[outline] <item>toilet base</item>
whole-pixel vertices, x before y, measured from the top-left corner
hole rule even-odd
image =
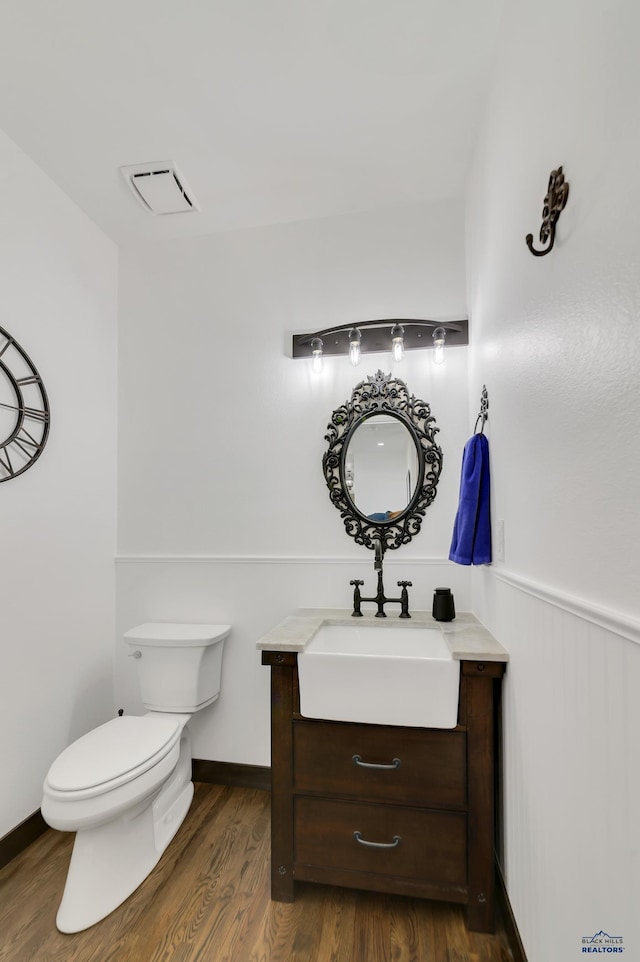
[[[179,760],[171,776],[154,799],[148,798],[113,821],[94,828],[77,832],[62,900],[56,918],[57,930],[69,934],[84,930],[107,916],[127,899],[146,878],[158,862],[183,821],[190,807],[194,792],[191,776],[191,754],[187,729],[183,733]]]

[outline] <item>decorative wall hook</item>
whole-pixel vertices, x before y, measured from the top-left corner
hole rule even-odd
[[[481,396],[480,412],[477,417],[474,429],[474,434],[477,433],[478,423],[481,422],[480,429],[480,434],[484,433],[484,427],[485,423],[488,418],[488,413],[489,403],[486,385],[483,385]]]
[[[539,235],[541,243],[545,244],[549,242],[547,247],[541,251],[533,248],[533,234],[528,234],[525,239],[530,252],[535,256],[544,256],[552,250],[554,244],[556,224],[559,217],[566,204],[569,192],[569,183],[565,182],[562,165],[556,170],[552,170],[550,175],[547,193],[545,197],[542,215],[543,220]]]

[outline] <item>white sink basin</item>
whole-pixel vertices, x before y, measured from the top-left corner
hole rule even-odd
[[[454,728],[457,722],[460,662],[453,659],[440,630],[418,626],[356,625],[323,625],[298,658],[301,715],[308,717],[353,722],[436,728]]]

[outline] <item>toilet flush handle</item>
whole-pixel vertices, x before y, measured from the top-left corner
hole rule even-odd
[[[139,659],[142,657],[142,653],[139,649],[134,651],[127,656],[135,659]]]

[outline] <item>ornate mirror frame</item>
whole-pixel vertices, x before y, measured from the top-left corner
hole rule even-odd
[[[419,532],[426,509],[435,499],[443,459],[442,450],[434,440],[438,431],[428,403],[410,394],[404,381],[378,370],[376,374],[357,384],[352,393],[350,400],[333,412],[325,437],[329,447],[323,457],[323,469],[331,501],[340,512],[347,534],[359,544],[371,549],[375,549],[375,542],[379,539],[383,549],[395,549],[410,542]],[[388,521],[372,521],[358,509],[350,496],[346,482],[346,453],[353,434],[360,425],[376,414],[390,415],[405,425],[417,448],[419,474],[413,494],[405,509]]]

